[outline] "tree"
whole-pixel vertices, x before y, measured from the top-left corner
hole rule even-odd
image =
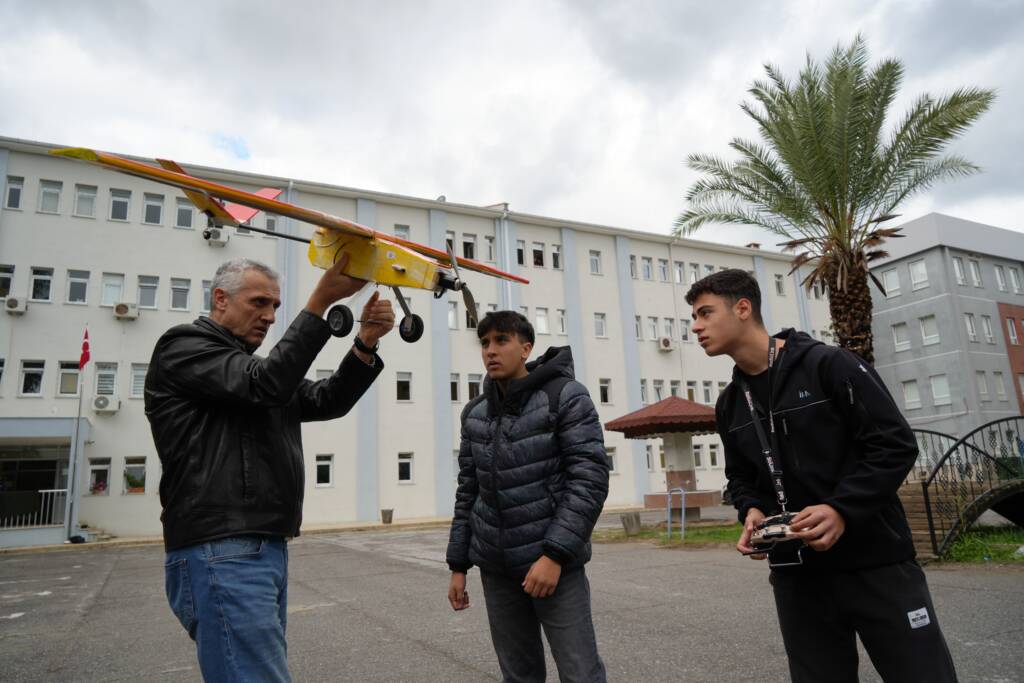
[[[741,109],[756,122],[762,143],[736,138],[728,144],[741,158],[731,163],[707,154],[690,154],[687,165],[703,174],[685,195],[690,207],[675,220],[675,236],[687,235],[709,222],[756,225],[788,240],[779,245],[796,253],[792,271],[806,265],[811,269],[801,282],[806,288],[820,282],[829,295],[830,312],[838,343],[873,363],[872,308],[868,277],[884,292],[883,284],[869,272],[870,262],[889,255],[879,248],[887,238],[899,237],[899,228],[881,227],[898,215],[894,213],[901,201],[941,180],[980,172],[980,168],[958,155],[941,155],[945,146],[965,131],[994,102],[995,91],[977,88],[961,88],[940,99],[922,94],[899,122],[886,131],[887,115],[903,78],[903,66],[898,60],[886,60],[869,70],[866,43],[859,35],[848,48],[837,46],[822,67],[809,57],[795,84],[788,82],[777,66],[765,65],[767,81],[756,81],[748,91],[755,101],[742,103]]]

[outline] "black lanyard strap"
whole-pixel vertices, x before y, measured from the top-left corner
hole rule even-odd
[[[782,512],[786,512],[787,499],[783,482],[783,474],[780,461],[774,455],[771,442],[765,433],[758,414],[756,401],[747,382],[741,378],[740,383],[749,408],[756,433],[762,448],[762,454],[766,461],[778,502]],[[768,406],[767,415],[773,436],[775,432],[774,421],[771,410],[772,404],[773,374],[772,372],[776,355],[776,347],[774,338],[769,337],[768,364]]]

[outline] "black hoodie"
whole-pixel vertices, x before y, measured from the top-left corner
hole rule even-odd
[[[788,328],[775,336],[787,342],[773,373],[772,409],[789,511],[796,512],[807,506],[825,503],[837,510],[846,522],[846,531],[836,544],[825,553],[804,549],[804,567],[838,570],[853,570],[900,562],[914,557],[912,538],[897,491],[917,458],[918,448],[910,428],[875,370],[852,352],[818,342],[806,334]],[[767,515],[780,511],[746,400],[737,381],[741,372],[734,367],[733,381],[721,394],[715,408],[718,430],[723,442],[729,490],[742,523],[749,508],[756,507]],[[766,415],[760,415],[767,435],[769,429]]]

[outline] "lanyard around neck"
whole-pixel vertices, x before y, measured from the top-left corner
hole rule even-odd
[[[766,461],[778,502],[784,514],[786,511],[787,497],[784,489],[781,462],[777,461],[770,442],[763,429],[752,392],[746,380],[741,378],[740,383],[750,411],[754,427],[762,449],[762,454]],[[774,337],[769,337],[768,362],[768,405],[767,416],[773,437],[775,433],[774,421],[771,409],[772,405],[773,369],[777,353],[776,343]]]

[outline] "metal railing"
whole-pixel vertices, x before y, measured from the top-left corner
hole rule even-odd
[[[912,429],[918,445],[919,452],[917,460],[905,479],[905,483],[918,482],[925,480],[936,467],[944,454],[958,441],[958,437],[941,432],[925,429]]]
[[[668,490],[666,497],[666,506],[667,518],[666,522],[667,532],[667,540],[671,541],[672,535],[672,505],[673,495],[678,493],[680,497],[680,541],[684,540],[686,511],[685,504],[686,491],[682,488],[673,488]]]
[[[977,516],[995,502],[999,491],[1024,478],[1024,415],[992,421],[976,429],[950,446],[932,468],[928,477],[921,482],[933,550],[936,556],[941,556],[956,537],[972,523]]]
[[[0,512],[0,530],[7,530],[51,526],[63,526],[65,519],[65,509],[67,489],[46,489],[48,490],[0,493],[5,503]]]

